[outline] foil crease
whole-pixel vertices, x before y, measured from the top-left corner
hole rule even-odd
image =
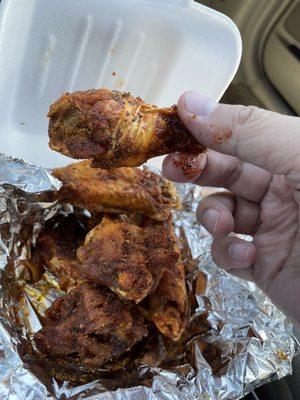
[[[60,212],[67,213],[72,212],[72,208],[65,209],[61,204],[51,200],[53,192],[59,189],[61,183],[45,169],[0,154],[0,398],[36,400],[70,398],[74,399],[129,400],[164,399],[232,400],[239,399],[258,386],[266,382],[281,378],[291,373],[291,362],[299,346],[293,335],[292,326],[281,312],[254,285],[228,275],[213,263],[210,253],[211,238],[207,231],[197,223],[194,214],[199,200],[207,194],[208,189],[189,185],[177,185],[183,204],[182,210],[173,213],[177,235],[183,244],[183,255],[192,266],[190,276],[200,273],[205,277],[206,286],[198,292],[194,290],[196,302],[191,321],[206,315],[207,332],[193,336],[188,345],[193,355],[193,364],[176,365],[169,369],[140,364],[136,371],[141,383],[129,388],[122,388],[112,391],[107,390],[104,382],[98,379],[83,385],[74,386],[67,382],[60,383],[48,378],[40,365],[35,365],[34,360],[28,356],[31,335],[40,328],[39,317],[57,296],[61,293],[56,278],[46,272],[37,286],[26,282],[25,265],[37,237],[45,222]],[[202,343],[221,359],[221,367],[215,368],[213,359],[209,361]],[[23,281],[25,290],[19,291]],[[144,385],[146,375],[151,377]]]

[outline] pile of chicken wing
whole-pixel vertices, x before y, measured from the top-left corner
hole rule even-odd
[[[73,205],[77,210],[86,210],[79,214],[59,215],[46,223],[36,242],[32,258],[33,263],[43,270],[47,270],[56,276],[65,295],[55,300],[45,314],[42,329],[35,334],[36,348],[47,357],[68,360],[87,367],[101,367],[127,353],[153,329],[175,342],[179,341],[185,329],[187,321],[187,299],[185,273],[172,221],[171,210],[179,207],[179,199],[173,184],[147,169],[125,167],[113,170],[108,170],[92,167],[90,161],[81,161],[53,171],[53,175],[62,181],[63,185],[57,195],[59,202]]]
[[[63,94],[49,109],[49,144],[52,149],[70,157],[86,160],[53,171],[53,175],[63,183],[57,197],[58,201],[72,205],[76,209],[85,210],[86,214],[78,218],[75,213],[65,217],[60,216],[47,222],[36,243],[32,260],[38,268],[48,270],[58,278],[61,289],[65,291],[65,296],[58,298],[46,312],[42,329],[34,335],[37,349],[46,356],[70,360],[89,367],[102,367],[129,352],[139,342],[154,330],[175,343],[179,343],[187,324],[187,298],[185,272],[175,234],[170,210],[179,207],[179,199],[173,184],[150,170],[135,168],[152,157],[178,151],[189,154],[198,154],[206,150],[189,133],[180,120],[175,106],[168,108],[158,108],[128,94],[103,89]]]

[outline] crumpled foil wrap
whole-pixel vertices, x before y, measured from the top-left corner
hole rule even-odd
[[[283,315],[253,284],[231,277],[214,265],[210,253],[211,237],[196,221],[195,212],[198,202],[206,193],[208,189],[187,185],[178,185],[184,209],[174,212],[176,231],[182,244],[183,255],[189,265],[188,283],[194,303],[191,325],[194,331],[184,349],[189,356],[181,358],[169,368],[141,364],[136,367],[137,384],[108,391],[105,381],[100,378],[84,384],[76,385],[65,382],[58,382],[44,371],[43,365],[36,363],[32,354],[31,335],[40,328],[38,313],[42,313],[61,292],[54,277],[46,272],[38,284],[29,284],[26,275],[26,260],[30,259],[31,249],[45,221],[60,213],[72,213],[72,207],[66,208],[51,199],[51,194],[60,187],[60,182],[44,169],[0,154],[0,367],[0,399],[7,399],[111,399],[133,400],[152,399],[178,399],[232,400],[241,398],[257,386],[263,383],[283,377],[291,372],[291,361],[299,345],[293,336],[292,326]],[[202,277],[197,285],[198,274]]]

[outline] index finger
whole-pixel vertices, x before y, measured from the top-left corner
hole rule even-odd
[[[282,115],[255,107],[248,107],[236,105],[217,104],[196,92],[188,92],[180,97],[177,110],[180,117],[187,128],[200,143],[216,151],[233,156],[267,170],[272,173],[284,175],[294,167],[293,161],[300,155],[300,118]]]
[[[192,182],[202,186],[223,187],[240,196],[251,201],[260,202],[267,190],[272,179],[272,174],[260,168],[248,163],[241,161],[235,157],[222,154],[210,150],[199,156],[198,161],[197,168],[195,168],[195,175],[191,177],[186,175],[185,171],[181,168],[180,163],[176,163],[176,158],[181,156],[177,154],[168,155],[164,160],[163,165],[163,173],[166,178],[179,182]]]

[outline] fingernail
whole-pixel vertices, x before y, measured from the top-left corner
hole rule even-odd
[[[246,261],[248,257],[250,249],[250,246],[246,244],[236,243],[232,243],[229,247],[228,252],[229,256],[234,259],[237,260],[242,261]]]
[[[218,211],[213,209],[209,209],[205,211],[202,218],[203,223],[208,229],[211,233],[215,233],[217,228],[219,217],[220,215]]]
[[[185,109],[190,113],[199,116],[205,117],[210,115],[215,109],[217,105],[215,102],[197,92],[192,91],[185,93],[183,104]]]

